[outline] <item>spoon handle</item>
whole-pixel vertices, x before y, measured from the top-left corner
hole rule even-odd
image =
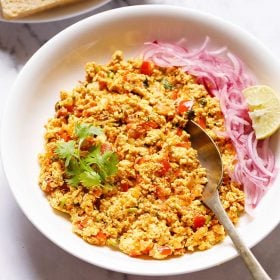
[[[238,251],[240,255],[243,259],[246,265],[252,276],[256,280],[272,280],[257,260],[250,250],[245,244],[238,234],[235,228],[224,209],[220,201],[219,196],[216,190],[216,194],[212,196],[205,201],[205,204],[213,211],[220,222],[224,227],[226,231],[230,237]]]

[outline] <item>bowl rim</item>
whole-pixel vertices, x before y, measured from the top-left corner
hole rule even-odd
[[[56,239],[51,236],[33,220],[33,217],[26,210],[22,204],[17,193],[15,185],[13,183],[13,174],[11,165],[8,162],[9,153],[6,149],[9,140],[5,138],[5,131],[8,127],[6,125],[6,120],[8,116],[11,105],[16,98],[17,90],[20,86],[21,82],[25,77],[41,55],[53,48],[53,46],[61,40],[65,39],[71,34],[76,32],[81,28],[85,28],[85,26],[92,24],[96,21],[112,17],[118,13],[118,16],[133,12],[141,14],[149,12],[168,14],[171,12],[176,13],[185,13],[186,15],[201,19],[201,17],[206,18],[208,20],[223,24],[228,28],[245,36],[251,41],[255,43],[267,53],[270,57],[274,59],[274,63],[280,68],[280,64],[278,60],[266,46],[245,30],[234,24],[209,13],[195,10],[196,9],[170,5],[163,5],[155,4],[153,5],[146,5],[128,6],[102,12],[84,19],[68,27],[60,32],[43,45],[38,51],[36,51],[22,69],[13,85],[5,107],[2,114],[1,125],[1,155],[3,167],[9,186],[18,204],[25,215],[34,226],[45,236],[59,247],[80,259],[103,268],[119,272],[147,276],[162,276],[175,275],[193,272],[206,269],[228,261],[239,255],[235,252],[231,253],[218,263],[206,265],[200,268],[189,271],[183,268],[168,273],[160,271],[151,271],[147,272],[143,270],[133,271],[126,267],[117,267],[108,263],[92,262],[80,254],[78,254],[63,244],[60,244]],[[269,227],[269,230],[267,231],[255,241],[250,243],[248,247],[252,247],[266,237],[280,222],[280,215],[273,220],[273,225]]]

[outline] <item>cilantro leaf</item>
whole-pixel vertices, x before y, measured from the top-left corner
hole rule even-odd
[[[80,174],[79,178],[81,183],[86,187],[91,188],[91,187],[100,185],[101,181],[101,179],[100,175],[96,172],[92,170],[90,171],[85,171]]]
[[[95,163],[98,164],[98,163],[100,159],[99,159],[101,155],[101,145],[97,145],[92,147],[91,148],[89,153],[85,158],[85,162],[89,163],[87,164],[91,164]]]
[[[96,127],[88,123],[80,123],[75,126],[75,133],[78,137],[79,139],[78,146],[79,150],[83,142],[87,137],[96,135],[97,136],[102,134],[103,133],[101,128]]]
[[[88,154],[84,159],[84,161],[87,165],[91,165],[95,164],[99,167],[100,167],[102,163],[100,162],[102,161],[101,156],[101,149],[100,145],[95,145],[97,146],[92,147],[91,151]]]
[[[78,187],[78,186],[80,183],[80,177],[78,176],[72,176],[74,177],[67,178],[66,181],[69,185],[74,187]]]
[[[103,155],[102,158],[103,164],[103,168],[105,172],[108,177],[113,175],[116,174],[118,170],[117,167],[118,162],[118,158],[115,152],[110,151],[106,151]]]
[[[65,159],[65,164],[66,168],[68,166],[70,161],[72,157],[76,157],[77,155],[76,148],[76,144],[74,140],[70,140],[72,141],[65,142],[61,142],[57,143],[57,146],[55,152],[61,159]]]
[[[97,127],[94,126],[88,123],[80,123],[82,124],[77,124],[75,127],[75,133],[79,138],[80,139],[85,139],[86,137],[95,135],[97,136],[102,134],[103,133],[101,128]]]
[[[70,185],[75,187],[82,185],[85,187],[90,188],[101,185],[104,190],[108,184],[108,178],[116,173],[118,160],[116,153],[112,151],[101,152],[101,145],[96,145],[91,147],[85,156],[85,151],[81,152],[81,146],[83,142],[88,136],[99,135],[103,133],[101,128],[95,127],[87,123],[82,123],[80,124],[76,124],[74,132],[78,138],[77,140],[73,140],[66,142],[58,142],[55,152],[60,158],[65,160],[65,166],[66,182]]]
[[[106,151],[106,152],[102,154],[100,145],[99,145],[95,147],[94,147],[84,160],[89,165],[95,165],[97,168],[103,180],[107,177],[109,177],[113,175],[117,172],[117,167],[118,159],[116,153],[112,151]]]
[[[80,161],[79,163],[78,159],[72,158],[70,161],[68,166],[67,167],[66,173],[68,177],[79,175],[82,171],[83,170],[81,164],[80,166]]]
[[[79,185],[80,181],[80,175],[83,170],[78,160],[74,158],[73,160],[73,157],[70,161],[68,167],[67,165],[66,174],[68,178],[66,182],[72,186],[76,187]]]

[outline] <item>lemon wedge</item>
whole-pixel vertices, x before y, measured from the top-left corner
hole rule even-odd
[[[268,86],[264,85],[258,85],[254,86],[250,86],[243,90],[243,94],[247,103],[249,110],[249,115],[252,121],[253,128],[256,134],[256,139],[263,139],[268,137],[275,133],[280,126],[280,101],[279,97],[273,89]]]

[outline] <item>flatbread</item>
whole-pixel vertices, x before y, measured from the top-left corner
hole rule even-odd
[[[82,0],[0,0],[1,2],[3,17],[7,19],[13,19],[20,18],[44,11],[58,6],[63,5],[70,3],[81,1]]]

